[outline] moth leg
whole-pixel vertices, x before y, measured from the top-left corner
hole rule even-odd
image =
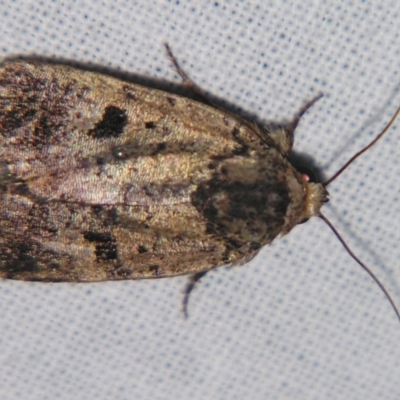
[[[188,317],[187,307],[188,305],[189,297],[192,291],[197,283],[208,271],[204,271],[202,272],[196,273],[190,276],[189,280],[185,288],[184,293],[184,297],[182,303],[182,311],[185,319],[189,318]]]
[[[175,56],[174,56],[170,47],[167,43],[165,43],[166,51],[177,72],[180,76],[187,87],[198,95],[204,101],[209,105],[216,107],[216,106],[209,98],[205,92],[190,79],[181,67],[178,62]]]
[[[323,96],[323,93],[319,93],[311,99],[305,103],[294,117],[291,122],[286,125],[282,127],[276,128],[267,128],[268,133],[268,137],[272,140],[277,148],[283,156],[287,157],[290,153],[292,149],[294,140],[294,132],[301,118],[311,106]]]

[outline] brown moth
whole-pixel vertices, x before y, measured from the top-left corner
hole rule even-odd
[[[313,216],[320,216],[321,206],[329,199],[325,184],[310,182],[287,161],[293,145],[293,133],[302,115],[317,98],[306,104],[290,124],[281,128],[259,127],[228,112],[190,99],[123,81],[104,75],[60,65],[23,61],[4,63],[0,70],[0,278],[55,282],[84,282],[169,277],[186,274],[196,274],[187,290],[187,296],[194,284],[206,271],[219,266],[245,262],[278,236],[286,234],[299,223]],[[400,317],[388,293],[373,276],[387,296]],[[179,73],[188,80],[173,59]]]

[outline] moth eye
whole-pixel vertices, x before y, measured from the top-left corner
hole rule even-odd
[[[305,180],[308,182],[313,183],[317,182],[316,175],[314,171],[310,168],[306,166],[300,166],[296,168],[298,169],[298,170],[301,174],[304,180]]]

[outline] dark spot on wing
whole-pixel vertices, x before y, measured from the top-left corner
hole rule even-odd
[[[141,245],[139,245],[138,248],[138,252],[140,253],[144,253],[148,252],[148,250],[145,246]]]
[[[117,246],[115,238],[109,233],[103,233],[88,231],[83,233],[84,238],[90,242],[94,243],[95,249],[96,261],[114,260],[117,259]]]
[[[127,116],[126,111],[114,106],[107,106],[105,110],[101,120],[97,122],[93,129],[88,130],[88,135],[97,139],[100,139],[110,137],[116,137],[120,136],[123,132],[128,120]]]
[[[152,154],[152,155],[156,155],[163,152],[166,148],[167,147],[165,143],[163,141],[162,143],[158,143],[156,148],[155,150]]]
[[[154,129],[155,127],[155,122],[151,121],[147,122],[145,122],[145,128],[148,129]]]
[[[153,273],[154,276],[159,276],[159,272],[160,266],[155,264],[156,265],[150,265],[149,267],[149,271]]]

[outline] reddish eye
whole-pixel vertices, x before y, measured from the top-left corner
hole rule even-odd
[[[312,169],[308,167],[302,166],[300,166],[296,168],[298,169],[298,170],[301,174],[304,180],[308,182],[316,182],[316,175]]]

